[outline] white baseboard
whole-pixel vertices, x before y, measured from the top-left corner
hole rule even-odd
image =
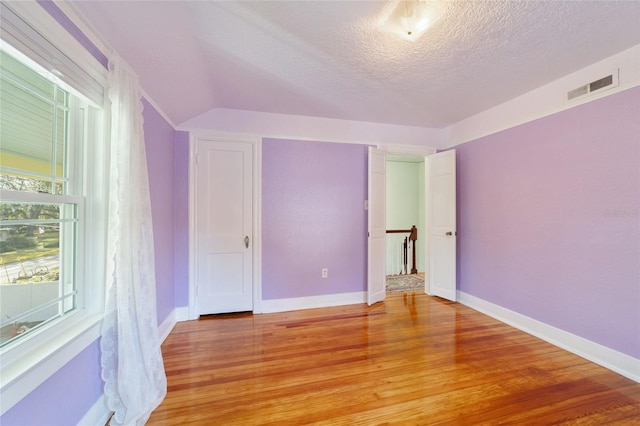
[[[366,303],[366,292],[353,292],[351,293],[343,293],[305,297],[267,300],[262,300],[262,313],[269,313],[307,309],[355,304]]]
[[[171,311],[171,312],[160,325],[158,328],[158,333],[161,344],[166,339],[173,328],[177,324],[176,315],[176,309]]]
[[[457,296],[459,302],[473,309],[483,313],[527,333],[539,338],[633,380],[640,383],[640,360],[578,336],[558,328],[549,325],[474,296],[458,291]]]
[[[176,324],[180,322],[189,320],[189,307],[179,307],[174,309],[160,325],[158,329],[159,331],[160,343],[164,342]]]
[[[190,319],[189,316],[189,309],[188,305],[183,307],[179,307],[174,309],[175,315],[175,320],[178,322],[186,321]]]
[[[94,404],[87,412],[79,422],[77,426],[105,426],[111,415],[111,412],[108,407],[104,393]]]

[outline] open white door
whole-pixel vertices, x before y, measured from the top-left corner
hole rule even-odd
[[[456,302],[456,240],[457,236],[456,225],[456,164],[455,149],[428,156],[429,176],[429,217],[430,227],[429,249],[430,255],[430,289],[429,293]]]
[[[386,231],[385,202],[386,180],[386,156],[383,150],[369,147],[368,162],[368,273],[367,284],[368,304],[370,305],[384,300],[386,293],[386,278],[385,274],[386,254]]]

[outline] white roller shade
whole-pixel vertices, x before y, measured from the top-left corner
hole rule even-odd
[[[9,6],[5,3],[0,3],[0,38],[46,70],[50,72],[75,91],[100,107],[103,105],[105,89],[103,84],[104,78],[100,75],[95,76],[80,66],[64,52],[50,41]]]

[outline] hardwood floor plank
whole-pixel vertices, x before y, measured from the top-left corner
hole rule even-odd
[[[388,296],[386,302],[374,306],[356,305],[261,315],[241,314],[214,316],[177,324],[162,346],[168,382],[168,395],[149,420],[150,425],[190,424],[195,425],[289,425],[474,424],[640,424],[640,385],[617,374],[461,305],[424,295],[399,294]]]

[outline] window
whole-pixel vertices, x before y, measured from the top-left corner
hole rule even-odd
[[[0,356],[0,415],[8,410],[98,338],[103,306],[106,248],[108,147],[104,127],[109,112],[102,108],[107,71],[88,51],[36,2],[0,2],[0,23],[3,29],[0,40]]]
[[[69,130],[73,124],[78,125],[79,114],[71,114],[71,104],[77,109],[82,102],[77,98],[6,52],[0,50],[0,189],[2,193],[0,204],[0,307],[0,347],[8,345],[42,326],[66,315],[78,307],[77,252],[80,235],[78,231],[79,216],[84,204],[81,189],[82,164],[75,160],[83,150],[83,139]]]
[[[81,165],[72,160],[82,152],[82,140],[78,137],[71,137],[70,127],[83,124],[74,119],[80,114],[70,114],[70,105],[79,106],[80,100],[3,50],[0,55],[0,189],[2,193],[0,204],[0,310],[0,347],[6,346],[44,325],[62,317],[78,308],[77,254],[79,213],[83,210],[84,199],[81,195]]]

